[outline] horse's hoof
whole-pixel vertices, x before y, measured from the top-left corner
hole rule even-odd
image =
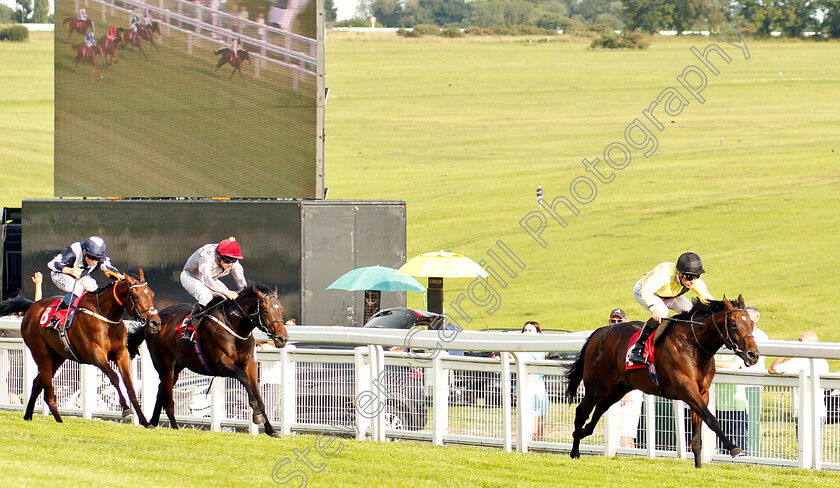
[[[570,458],[575,459],[581,458],[580,457],[580,452],[571,452],[570,454]]]
[[[125,408],[122,413],[123,418],[124,417],[127,417],[131,415],[133,413],[131,409],[129,408]]]
[[[746,454],[741,448],[737,447],[736,447],[732,449],[731,448],[730,453],[733,458],[746,456]]]
[[[279,438],[283,437],[277,432],[273,432],[267,435],[271,435],[270,436],[275,438]]]
[[[151,424],[148,423],[143,426],[147,429],[152,430],[156,428],[157,427]]]
[[[23,420],[27,421],[31,421],[33,417],[30,415],[26,416],[25,417],[24,415]]]
[[[253,415],[253,419],[252,419],[254,424],[264,424],[265,420],[264,416],[260,413],[256,413]]]

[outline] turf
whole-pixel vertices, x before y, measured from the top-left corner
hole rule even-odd
[[[571,38],[403,39],[390,35],[328,33],[325,179],[331,199],[404,199],[408,209],[408,256],[439,249],[461,252],[476,260],[489,259],[487,252],[501,239],[526,265],[502,287],[492,278],[493,293],[474,285],[471,298],[460,299],[461,316],[450,303],[468,291],[469,279],[445,279],[447,311],[464,328],[515,327],[533,318],[547,327],[574,330],[592,329],[606,322],[605,314],[618,305],[628,310],[631,319],[644,318],[644,311],[632,300],[632,285],[648,269],[689,249],[702,255],[708,273],[703,276],[715,296],[740,294],[763,311],[761,326],[773,339],[796,339],[802,330],[814,330],[822,340],[840,341],[833,315],[840,287],[832,272],[840,267],[836,210],[840,204],[840,184],[836,85],[840,78],[840,53],[837,42],[747,40],[749,60],[729,44],[717,42],[733,59],[729,64],[712,57],[721,73],[709,76],[703,105],[693,99],[678,116],[664,118],[656,152],[647,158],[635,150],[627,168],[613,171],[603,165],[603,149],[613,141],[623,141],[625,128],[667,87],[680,86],[675,79],[688,65],[701,65],[688,48],[704,49],[712,40],[703,37],[655,38],[647,51],[589,51],[588,40]],[[7,147],[48,147],[48,92],[30,101],[18,84],[14,103],[3,99],[0,119],[3,123],[2,162],[6,171],[0,203],[14,207],[23,199],[50,195],[50,152],[36,150],[29,159],[7,155]],[[587,174],[580,160],[601,158],[600,169],[616,174],[610,184],[598,184],[595,200],[578,206],[578,216],[562,209],[566,228],[547,217],[543,248],[519,224],[535,208],[535,188],[541,183],[546,201],[569,195],[571,181]],[[0,45],[5,59],[9,48],[35,50],[39,65],[28,78],[11,78],[7,68],[0,77],[8,84],[25,82],[33,87],[48,86],[52,59],[49,44],[37,38],[22,46]],[[29,132],[9,120],[24,114],[37,120]],[[409,293],[409,305],[423,307],[421,294]],[[26,53],[15,52],[16,63],[28,60]]]
[[[277,439],[261,436],[188,430],[174,431],[162,428],[151,430],[120,423],[67,418],[64,424],[57,424],[51,418],[38,415],[30,422],[22,421],[20,412],[0,412],[3,435],[0,480],[4,486],[48,486],[109,487],[125,485],[203,487],[270,486],[281,484],[290,486],[403,487],[538,487],[560,484],[573,487],[649,486],[675,487],[694,486],[727,487],[736,485],[778,487],[823,487],[840,483],[840,473],[708,463],[700,470],[695,469],[691,460],[585,457],[574,461],[562,454],[508,453],[498,449],[464,446],[437,447],[422,443],[361,442],[344,438],[329,439],[306,435],[287,436]],[[296,453],[305,453],[314,469],[307,468]],[[331,457],[322,458],[315,449],[319,441],[321,449]]]

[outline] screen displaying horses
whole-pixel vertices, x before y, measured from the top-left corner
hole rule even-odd
[[[323,190],[319,128],[323,126],[323,64],[317,53],[323,53],[323,40],[316,17],[323,0],[290,0],[279,3],[268,0],[232,0],[222,4],[219,0],[163,0],[146,3],[140,0],[74,2],[62,0],[56,2],[56,19],[62,27],[55,35],[55,197],[210,197],[233,198],[314,198]]]

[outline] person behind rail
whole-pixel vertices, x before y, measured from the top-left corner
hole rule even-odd
[[[185,290],[197,300],[191,315],[191,321],[195,326],[200,322],[196,320],[202,316],[206,306],[214,297],[221,296],[234,301],[247,284],[244,274],[244,270],[239,260],[243,259],[240,246],[233,236],[216,244],[207,244],[201,247],[192,254],[187,261],[180,276],[181,283]],[[219,279],[230,274],[238,287],[237,291],[231,290]],[[195,339],[190,335],[185,333],[184,338],[190,341]]]
[[[634,296],[638,303],[650,311],[651,317],[643,327],[640,337],[630,350],[627,357],[627,362],[648,364],[647,359],[644,354],[644,343],[665,317],[672,311],[679,313],[691,310],[693,304],[684,294],[692,292],[699,297],[704,303],[714,299],[707,289],[706,285],[700,277],[705,271],[700,257],[692,252],[685,252],[678,259],[676,263],[669,262],[661,263],[641,277],[634,286]]]

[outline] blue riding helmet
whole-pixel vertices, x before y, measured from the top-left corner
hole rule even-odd
[[[106,257],[106,244],[102,238],[96,236],[92,236],[82,243],[82,251],[87,255],[100,260]]]
[[[88,32],[85,36],[85,40],[90,43],[95,43],[95,38],[93,32]]]

